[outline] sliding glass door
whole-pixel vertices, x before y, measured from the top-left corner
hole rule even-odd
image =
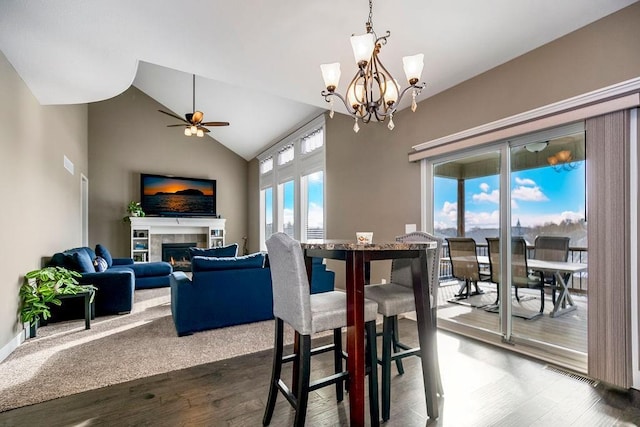
[[[489,267],[487,263],[487,237],[498,237],[500,224],[500,184],[501,154],[499,150],[489,149],[455,156],[433,163],[433,229],[435,234],[445,239],[441,275],[439,306],[439,317],[459,329],[474,329],[482,333],[501,334],[500,318],[496,315],[489,315],[482,309],[492,306],[496,307],[497,285],[489,280]]]
[[[429,186],[427,201],[431,201],[431,214],[427,216],[434,233],[446,239],[441,266],[439,313],[440,325],[453,331],[500,343],[508,342],[526,351],[552,359],[570,360],[573,367],[586,364],[587,342],[587,277],[582,268],[588,262],[586,232],[585,137],[583,125],[579,123],[507,141],[499,141],[483,149],[458,153],[426,162]],[[460,244],[460,238],[468,238],[476,247],[472,258],[467,252],[460,258],[455,246]],[[466,269],[456,268],[456,259],[468,260]]]

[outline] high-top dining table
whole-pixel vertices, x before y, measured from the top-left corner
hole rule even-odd
[[[434,363],[437,357],[435,353],[436,328],[431,313],[427,259],[427,250],[436,250],[436,243],[385,243],[359,244],[348,241],[324,240],[312,240],[302,243],[309,280],[311,283],[311,258],[316,257],[345,261],[347,304],[347,368],[350,376],[349,392],[350,426],[363,426],[365,414],[365,352],[364,329],[364,287],[368,279],[365,274],[371,261],[386,260],[401,258],[412,258],[412,277],[415,301],[427,411],[428,417],[434,419],[438,417],[438,409]],[[377,425],[380,420],[371,420],[372,425]]]

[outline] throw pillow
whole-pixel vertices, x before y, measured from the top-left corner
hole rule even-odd
[[[93,262],[95,269],[96,272],[101,272],[105,271],[108,267],[107,263],[105,259],[99,256],[97,256],[94,260]]]
[[[211,248],[205,248],[189,247],[189,253],[191,259],[196,256],[211,257],[221,258],[224,257],[236,257],[237,255],[238,243],[234,243],[229,245],[221,247]]]
[[[110,253],[106,247],[100,244],[97,244],[95,249],[96,255],[101,257],[102,258],[107,262],[107,266],[110,267],[113,265],[113,259]]]
[[[265,253],[255,253],[249,255],[237,257],[224,257],[220,258],[196,256],[192,258],[192,272],[203,271],[236,269],[255,268],[264,268]]]
[[[81,273],[96,272],[91,259],[88,254],[84,251],[73,252],[72,256],[73,262],[77,268],[77,271]]]

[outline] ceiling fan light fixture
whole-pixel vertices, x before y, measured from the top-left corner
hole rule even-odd
[[[203,137],[204,135],[204,131],[201,129],[197,129],[197,134],[196,132],[197,137]]]
[[[186,127],[184,131],[184,135],[187,136],[191,136],[191,131],[190,127]]]

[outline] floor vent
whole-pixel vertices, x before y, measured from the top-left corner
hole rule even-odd
[[[593,386],[591,387],[596,387],[599,383],[599,381],[593,379],[577,373],[569,371],[550,365],[547,365],[543,368],[545,369],[576,380],[587,384]]]

